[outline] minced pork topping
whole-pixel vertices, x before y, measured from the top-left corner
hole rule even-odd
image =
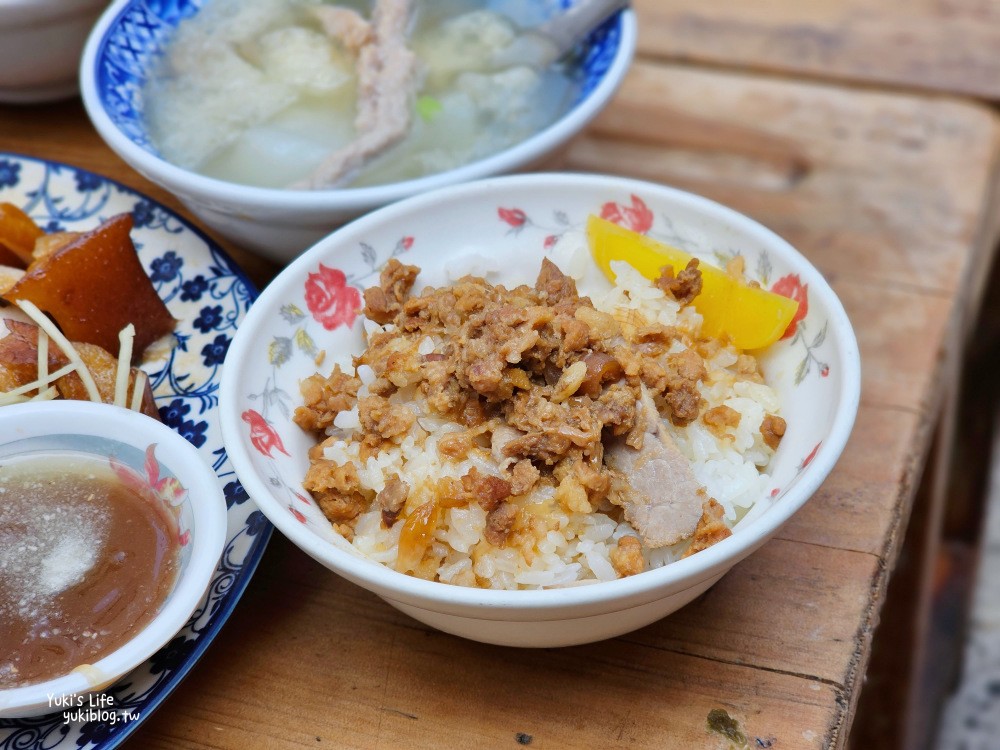
[[[740,413],[726,405],[708,408],[698,389],[709,373],[706,363],[728,342],[696,337],[688,328],[647,321],[638,310],[600,312],[552,262],[543,259],[535,285],[509,289],[469,275],[446,287],[410,294],[420,269],[392,259],[383,269],[379,285],[364,291],[364,315],[379,326],[370,326],[366,350],[352,361],[357,372],[369,367],[367,382],[337,366],[329,376],[316,374],[301,382],[303,401],[293,417],[299,426],[319,435],[304,484],[336,529],[350,540],[359,515],[377,507],[385,528],[403,522],[401,515],[415,489],[404,476],[392,475],[379,492],[363,487],[355,464],[328,459],[326,447],[343,440],[356,443],[361,463],[413,435],[421,416],[429,414],[459,426],[441,437],[436,448],[443,460],[461,461],[475,452],[489,459],[458,477],[443,475],[421,489],[420,504],[407,513],[398,554],[415,574],[433,578],[433,566],[422,566],[442,510],[477,504],[487,513],[484,540],[495,547],[522,544],[532,529],[531,513],[518,499],[545,485],[568,513],[600,512],[631,524],[637,534],[619,537],[608,557],[618,576],[636,574],[645,568],[642,551],[691,539],[689,553],[709,546],[731,533],[722,520],[722,509],[695,480],[689,463],[664,428],[663,419],[680,428],[700,419],[717,437],[739,424]],[[702,290],[697,260],[678,273],[666,267],[655,285],[683,308]],[[772,450],[785,432],[784,420],[770,412],[756,428]],[[756,358],[741,352],[733,369],[740,380],[763,383]],[[338,414],[352,412],[352,431],[339,430]]]

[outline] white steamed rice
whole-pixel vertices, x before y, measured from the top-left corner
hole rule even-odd
[[[520,506],[531,516],[533,534],[529,543],[497,549],[482,538],[488,514],[477,504],[445,510],[430,551],[440,561],[435,574],[441,582],[470,586],[485,585],[498,589],[527,589],[567,586],[617,579],[609,554],[623,535],[639,536],[627,521],[617,522],[603,512],[581,513],[568,511],[555,501],[552,487],[536,485]],[[699,387],[708,409],[726,404],[742,416],[730,439],[719,438],[699,419],[681,428],[663,421],[680,450],[691,462],[695,477],[725,510],[725,522],[730,526],[751,513],[758,515],[770,502],[766,492],[768,477],[763,471],[774,452],[764,443],[759,427],[766,413],[781,413],[777,394],[772,387],[736,378],[737,351],[727,346],[706,363],[708,375]],[[362,487],[377,493],[394,474],[412,487],[404,515],[431,498],[419,489],[443,477],[460,478],[474,467],[485,473],[499,473],[487,450],[458,461],[438,454],[437,443],[446,434],[463,430],[463,426],[430,414],[413,387],[396,392],[389,400],[407,404],[418,415],[412,430],[399,444],[361,462],[358,443],[340,440],[325,448],[325,459],[356,465]],[[697,330],[701,317],[692,307],[682,307],[625,263],[613,264],[617,277],[613,290],[599,295],[581,285],[580,293],[590,295],[597,310],[620,316],[624,310],[637,310],[646,320]],[[377,503],[358,519],[352,543],[356,549],[376,561],[395,568],[402,521],[386,529]],[[685,541],[675,545],[643,552],[649,569],[680,559],[690,542]],[[360,425],[356,408],[338,415],[332,434],[347,438]],[[358,374],[363,383],[359,397],[363,397],[375,374],[363,365]],[[430,353],[439,343],[429,337],[419,345],[422,354]],[[571,275],[580,258],[576,249],[565,264]],[[392,328],[365,321],[368,333]],[[683,344],[674,342],[674,351],[684,349]]]

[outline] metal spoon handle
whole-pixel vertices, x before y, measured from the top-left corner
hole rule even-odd
[[[556,16],[537,27],[535,31],[549,38],[556,47],[555,60],[566,54],[587,34],[614,13],[629,6],[629,0],[581,0],[565,12]]]

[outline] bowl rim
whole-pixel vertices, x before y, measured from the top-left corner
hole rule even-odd
[[[225,500],[214,471],[185,438],[155,419],[121,407],[80,401],[55,400],[9,405],[0,409],[0,425],[11,431],[24,426],[25,437],[63,434],[103,437],[144,450],[151,443],[165,449],[159,456],[183,482],[197,502],[191,502],[194,529],[191,556],[183,574],[176,580],[170,599],[142,629],[127,641],[89,666],[91,675],[77,671],[38,683],[0,690],[0,716],[17,717],[19,711],[28,711],[48,705],[50,712],[77,707],[54,705],[49,696],[84,694],[102,689],[147,660],[183,627],[197,607],[211,581],[226,543],[227,521]]]
[[[497,177],[422,194],[376,210],[334,231],[288,265],[261,293],[230,346],[220,388],[220,417],[224,443],[241,483],[262,512],[294,544],[341,575],[385,597],[424,607],[478,609],[478,616],[501,620],[500,610],[536,611],[545,610],[613,603],[619,610],[661,597],[665,588],[681,589],[728,569],[775,533],[812,496],[831,471],[848,440],[860,402],[861,375],[860,355],[854,331],[843,305],[819,271],[789,243],[759,223],[712,200],[671,187],[624,177],[571,173],[540,173]],[[831,331],[843,369],[838,408],[822,450],[780,501],[737,533],[698,554],[632,577],[568,588],[504,591],[464,587],[418,579],[335,547],[293,519],[284,506],[273,499],[265,482],[258,477],[243,439],[238,405],[243,368],[238,367],[256,341],[256,330],[269,316],[271,300],[284,300],[318,262],[332,257],[339,246],[347,246],[384,223],[409,215],[438,211],[452,202],[487,195],[493,192],[544,187],[550,190],[580,186],[605,193],[612,190],[648,196],[711,216],[792,260],[803,282],[809,285],[811,298],[829,311]]]
[[[80,92],[87,113],[101,137],[116,153],[142,173],[170,186],[186,196],[221,204],[238,204],[248,210],[258,210],[273,214],[292,209],[320,215],[332,208],[355,211],[444,187],[523,167],[553,150],[576,134],[600,112],[622,82],[634,56],[637,42],[637,24],[634,10],[629,6],[618,13],[619,44],[612,62],[595,88],[553,123],[522,141],[495,154],[456,168],[410,180],[360,188],[298,189],[255,187],[208,177],[175,165],[135,144],[112,120],[102,102],[97,89],[97,73],[108,30],[138,0],[114,0],[98,19],[87,39],[80,63]]]

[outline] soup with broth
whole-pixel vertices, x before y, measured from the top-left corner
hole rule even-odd
[[[540,22],[541,3],[462,0],[380,0],[330,3],[319,0],[212,0],[178,28],[144,89],[145,113],[152,142],[167,161],[212,177],[259,187],[361,187],[411,179],[455,168],[506,149],[551,124],[574,102],[579,86],[559,63],[541,71],[525,64],[493,66],[490,58],[513,43],[522,25]]]
[[[24,686],[58,677],[80,666],[96,662],[125,643],[153,618],[172,588],[176,577],[179,546],[175,521],[120,480],[107,464],[85,457],[46,457],[11,461],[0,466],[0,689]]]

